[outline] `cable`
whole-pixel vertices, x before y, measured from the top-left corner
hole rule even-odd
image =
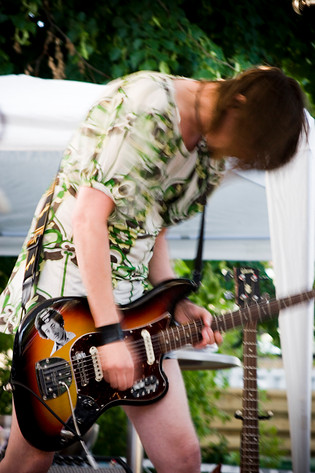
[[[22,383],[18,381],[14,381],[10,380],[12,381],[10,382],[12,386],[19,386],[25,389],[31,393],[54,417],[69,431],[75,436],[78,441],[83,441],[82,437],[74,430],[63,421],[47,404],[47,403],[40,398],[36,393],[27,386]]]
[[[73,424],[74,422],[75,429],[80,440],[80,442],[85,452],[88,461],[91,467],[95,470],[99,469],[99,468],[88,448],[82,437],[79,429],[74,411],[73,405],[68,385],[64,382],[62,381],[61,380],[59,384],[64,385],[66,389],[71,410],[73,419]]]

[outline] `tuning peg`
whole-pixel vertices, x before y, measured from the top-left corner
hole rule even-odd
[[[263,414],[260,414],[258,417],[259,420],[268,420],[274,416],[273,412],[270,410]]]
[[[224,294],[225,299],[227,300],[231,300],[235,299],[235,295],[230,291],[225,291]]]
[[[222,269],[221,272],[224,277],[226,281],[230,281],[229,280],[234,278],[234,276],[232,272],[226,269]]]
[[[241,410],[237,410],[234,415],[235,418],[238,419],[243,420],[243,414]]]

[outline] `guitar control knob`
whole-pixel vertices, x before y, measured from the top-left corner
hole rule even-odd
[[[82,401],[82,405],[87,408],[91,408],[94,407],[95,401],[94,403],[93,399],[88,398],[84,398]]]

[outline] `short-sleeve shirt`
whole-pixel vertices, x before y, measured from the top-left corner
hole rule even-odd
[[[77,191],[80,186],[88,186],[102,191],[113,200],[115,206],[108,222],[111,260],[112,282],[116,304],[125,304],[141,296],[148,286],[148,268],[156,237],[163,227],[168,227],[184,220],[201,211],[208,195],[219,182],[223,174],[224,164],[211,158],[203,139],[191,153],[185,146],[180,131],[180,116],[176,105],[173,82],[174,77],[156,72],[139,72],[111,82],[104,87],[102,96],[91,108],[84,121],[75,133],[63,155],[58,176],[48,222],[44,235],[42,253],[39,268],[39,278],[28,308],[45,299],[62,296],[85,296],[86,292],[82,282],[77,262],[71,222]],[[26,257],[24,245],[6,289],[0,297],[0,330],[12,332],[16,330],[21,318],[21,291]],[[42,206],[42,200],[37,207],[28,238],[34,228],[36,217]]]

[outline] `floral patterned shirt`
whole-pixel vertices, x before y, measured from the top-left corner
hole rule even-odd
[[[152,255],[155,239],[162,228],[170,226],[190,217],[202,209],[207,196],[219,182],[223,174],[224,163],[211,159],[203,140],[191,153],[186,149],[180,131],[180,118],[175,100],[172,76],[154,72],[139,72],[111,82],[104,86],[103,95],[91,108],[85,120],[74,135],[63,155],[43,241],[43,248],[39,269],[39,278],[28,308],[44,299],[65,295],[86,296],[78,268],[71,224],[71,217],[75,202],[76,192],[80,186],[89,186],[105,193],[114,201],[115,207],[108,223],[110,243],[113,288],[116,302],[122,305],[139,297],[147,287],[149,261]],[[21,319],[21,291],[26,257],[24,245],[6,289],[0,297],[0,330],[11,332],[15,331]],[[37,208],[28,237],[32,234],[38,213],[42,205],[42,199]]]

